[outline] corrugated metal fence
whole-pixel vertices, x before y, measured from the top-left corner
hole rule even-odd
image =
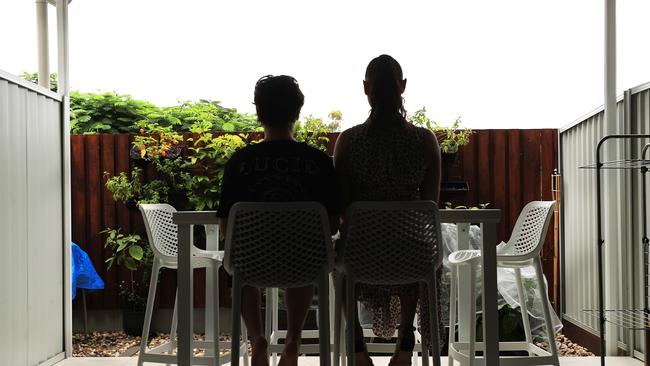
[[[62,358],[64,349],[64,330],[63,295],[64,287],[63,250],[62,149],[61,145],[62,107],[61,99],[55,94],[38,88],[0,71],[0,173],[0,280],[0,365],[36,365],[49,360]]]
[[[596,205],[595,170],[578,168],[596,162],[596,145],[603,136],[613,134],[650,133],[650,85],[644,85],[627,91],[624,98],[618,98],[615,126],[605,126],[603,108],[598,109],[560,130],[560,153],[563,193],[562,256],[564,297],[563,318],[593,333],[597,332],[598,320],[583,312],[584,309],[598,309]],[[640,232],[640,174],[636,171],[607,170],[603,174],[602,202],[603,207],[606,309],[627,309],[643,307],[643,259]],[[620,142],[607,142],[604,150],[605,160],[629,158],[639,158],[643,142],[629,143]],[[638,350],[640,346],[639,338],[631,340],[632,334],[612,327],[607,330],[609,342],[618,340],[621,347],[633,342]]]
[[[541,199],[551,200],[551,175],[557,166],[557,129],[537,130],[479,130],[472,136],[470,144],[462,148],[457,162],[452,164],[444,173],[457,180],[467,181],[470,189],[466,195],[455,200],[454,204],[472,206],[485,203],[502,210],[502,220],[498,227],[498,241],[507,239],[522,207],[529,201]],[[133,163],[129,157],[132,135],[72,135],[71,140],[72,189],[72,230],[73,240],[88,252],[99,273],[105,280],[107,288],[88,295],[88,306],[92,309],[114,309],[120,307],[117,286],[120,280],[128,280],[127,271],[113,270],[107,271],[103,263],[109,252],[103,248],[103,239],[99,232],[108,227],[120,227],[125,232],[137,232],[144,236],[142,220],[139,211],[130,211],[122,204],[116,204],[104,185],[103,171],[113,174],[128,170]],[[164,272],[159,292],[159,306],[172,307],[175,291],[175,271]],[[552,267],[553,250],[552,233],[550,229],[543,254],[545,273],[550,284],[554,283]],[[195,304],[202,307],[204,297],[203,274],[199,272],[195,278]],[[332,134],[327,148],[331,153],[338,134]],[[156,173],[148,166],[143,174],[149,179]]]

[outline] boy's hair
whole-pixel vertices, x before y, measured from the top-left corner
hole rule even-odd
[[[298,119],[302,107],[304,103],[304,97],[295,78],[285,75],[276,76],[268,75],[259,79],[256,84],[254,94],[254,101],[258,118],[263,125],[276,127],[294,123]]]

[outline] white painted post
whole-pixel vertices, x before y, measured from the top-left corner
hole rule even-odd
[[[617,125],[616,102],[616,0],[605,0],[605,13],[604,82],[604,102],[605,134],[613,134],[620,130]],[[605,205],[604,214],[605,229],[604,260],[605,295],[604,306],[608,309],[617,309],[617,291],[619,275],[617,261],[619,255],[617,249],[618,245],[616,232],[619,228],[607,225],[613,221],[607,219],[608,213],[615,208],[608,196],[603,197]],[[608,323],[605,330],[606,350],[602,350],[608,355],[616,355],[617,349],[617,328]],[[616,147],[613,143],[605,150],[605,156],[609,159],[615,158]],[[605,186],[614,187],[616,183],[615,178],[610,176],[605,178]],[[604,192],[609,191],[606,187]]]
[[[62,241],[64,256],[64,284],[63,288],[64,310],[64,346],[66,357],[72,357],[72,310],[71,247],[71,185],[70,162],[70,140],[69,83],[69,45],[68,22],[68,0],[56,0],[57,14],[58,66],[58,93],[63,96],[62,101],[62,131],[61,135],[63,179],[62,187],[63,205],[63,236]],[[49,72],[47,78],[49,87]]]
[[[47,0],[35,0],[36,7],[37,27],[37,44],[38,66],[38,84],[43,87],[47,88],[49,91],[49,47],[48,24],[48,5]]]

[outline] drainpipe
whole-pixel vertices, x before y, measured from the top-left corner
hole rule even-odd
[[[604,76],[604,92],[605,104],[604,115],[605,123],[604,134],[625,133],[625,127],[617,124],[616,99],[616,0],[605,0],[605,13]],[[611,222],[606,229],[610,233],[605,236],[606,243],[604,248],[605,266],[605,291],[604,308],[609,309],[618,309],[617,293],[620,275],[618,269],[617,259],[619,255],[617,248],[619,244],[615,235],[619,228],[612,227],[615,218],[604,219]],[[618,329],[606,322],[605,330],[606,349],[600,351],[610,356],[617,354]],[[606,188],[603,192],[607,192],[608,187],[615,187],[615,177],[605,177]],[[604,196],[605,203],[615,212],[616,206],[610,197]],[[610,149],[606,150],[607,158],[614,158],[616,151],[614,146],[610,144]]]
[[[35,0],[36,6],[37,28],[37,42],[38,48],[37,52],[38,56],[38,84],[48,89],[50,88],[49,77],[49,53],[48,20],[48,5],[47,0]]]

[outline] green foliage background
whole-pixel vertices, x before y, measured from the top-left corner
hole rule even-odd
[[[118,94],[114,92],[94,93],[82,93],[74,90],[70,95],[71,111],[71,133],[76,134],[103,133],[137,133],[141,124],[154,124],[164,127],[168,127],[177,132],[189,132],[194,124],[200,124],[210,131],[232,131],[249,132],[261,130],[255,116],[239,112],[235,109],[221,106],[220,102],[211,100],[183,101],[179,105],[167,107],[160,107],[145,101],[134,99],[128,95]]]
[[[146,101],[135,99],[127,94],[119,94],[115,92],[104,92],[92,93],[72,91],[70,97],[71,121],[71,134],[120,133],[137,133],[142,126],[154,125],[165,128],[175,132],[190,132],[199,125],[203,131],[216,132],[248,132],[263,131],[255,115],[240,112],[236,109],[222,106],[220,102],[215,100],[203,99],[196,101],[182,101],[173,106],[161,107]],[[297,132],[334,132],[339,130],[342,122],[342,113],[338,111],[333,111],[329,113],[327,122],[320,118],[309,115],[302,118],[296,126]],[[22,77],[26,80],[37,83],[38,79],[37,73],[23,72]],[[57,77],[54,72],[50,77],[50,90],[57,91]]]

